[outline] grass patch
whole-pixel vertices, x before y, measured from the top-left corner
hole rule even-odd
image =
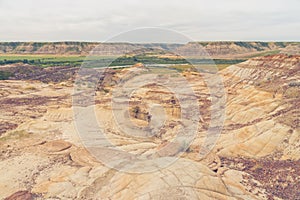
[[[217,65],[211,64],[203,64],[201,65],[197,65],[197,68],[200,69],[208,70],[211,69],[215,69],[222,70],[228,67],[229,66],[231,65],[229,64],[215,64]],[[180,72],[187,71],[197,71],[197,70],[194,66],[185,64],[186,65],[177,65],[171,66],[169,67],[175,69]]]
[[[174,65],[169,67],[176,70],[179,72],[181,72],[191,70],[194,68],[192,65],[184,64],[186,65]]]
[[[5,71],[0,71],[0,80],[8,80],[10,76],[11,78],[13,75],[11,72]]]
[[[281,50],[272,50],[274,51],[269,51],[256,54],[249,56],[245,57],[249,59],[250,58],[259,57],[268,56],[272,55],[279,54]]]
[[[294,98],[294,99],[299,98],[300,98],[300,88],[295,87],[291,87],[289,88],[285,91],[284,96],[289,99]]]
[[[25,90],[36,90],[38,89],[33,86],[28,86],[23,89]]]
[[[231,64],[218,64],[215,66],[219,69],[217,70],[222,70],[228,67],[229,66],[231,66]]]
[[[67,66],[76,67],[81,66],[81,65],[84,61],[88,62],[93,61],[105,61],[105,63],[110,61],[114,59],[114,57],[104,56],[94,56],[88,57],[79,55],[27,55],[0,55],[0,65],[20,63],[33,65],[42,67],[61,66]]]
[[[65,65],[76,66],[81,65],[81,64],[84,60],[85,56],[66,56],[46,55],[0,55],[0,65],[9,64],[19,63],[28,64],[44,67],[55,66],[61,66]]]
[[[19,131],[17,131],[11,132],[6,135],[4,135],[4,136],[0,138],[0,142],[1,141],[13,140],[11,139],[15,140],[25,138],[30,136],[30,133],[27,132],[23,130]]]
[[[43,67],[59,66],[63,66],[80,67],[85,61],[85,67],[107,67],[108,65],[112,67],[115,66],[127,66],[133,65],[137,63],[150,64],[172,64],[176,65],[173,68],[179,71],[184,71],[191,67],[188,66],[190,60],[192,64],[203,65],[210,65],[208,66],[216,65],[219,70],[221,70],[231,65],[246,61],[243,59],[213,59],[215,60],[207,59],[198,59],[194,58],[186,60],[183,58],[163,57],[155,56],[151,54],[134,55],[117,57],[118,56],[89,56],[87,57],[79,55],[20,55],[5,55],[1,54],[0,57],[0,65],[9,64],[20,63]],[[3,79],[7,78],[8,74],[2,74]],[[0,76],[1,79],[1,73]]]

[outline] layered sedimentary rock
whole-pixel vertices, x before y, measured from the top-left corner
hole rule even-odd
[[[36,42],[6,42],[0,43],[0,54],[48,54],[71,55],[87,55],[92,52],[102,55],[122,55],[126,52],[143,51],[143,49],[153,49],[169,51],[178,53],[181,55],[189,54],[197,52],[202,52],[207,56],[208,54],[213,57],[224,57],[224,58],[255,55],[262,52],[273,51],[281,51],[284,53],[288,53],[295,54],[299,53],[299,43],[295,42],[241,42],[230,41],[226,42],[190,42],[186,44],[171,44],[157,43],[141,44],[119,43],[75,42],[43,42],[40,43]]]
[[[182,143],[177,143],[172,140],[184,125],[180,120],[184,108],[178,97],[168,88],[162,87],[161,79],[156,79],[158,84],[146,84],[125,97],[131,101],[126,106],[128,121],[131,127],[123,126],[114,113],[124,113],[118,110],[123,107],[114,106],[111,101],[113,97],[115,102],[124,103],[124,97],[118,88],[121,79],[131,74],[148,74],[150,69],[140,64],[130,68],[107,72],[106,76],[95,90],[95,104],[93,109],[101,127],[109,141],[119,149],[148,159],[148,161],[137,163],[138,171],[156,159],[160,160],[159,164],[167,162],[166,156],[171,157],[179,153],[177,160],[169,165],[144,173],[128,173],[122,169],[122,165],[111,168],[104,162],[98,159],[92,149],[86,149],[84,145],[82,135],[78,134],[78,127],[72,106],[73,80],[67,76],[62,82],[58,81],[42,82],[38,80],[9,80],[0,82],[1,92],[0,121],[2,134],[0,138],[0,197],[10,199],[16,198],[31,199],[188,199],[297,199],[299,195],[299,173],[300,143],[299,120],[299,65],[300,57],[281,54],[251,59],[243,63],[229,67],[218,73],[222,78],[227,96],[224,109],[226,114],[223,129],[214,146],[204,157],[198,156],[206,137],[211,118],[212,97],[203,78],[204,74],[188,71],[181,73],[187,82],[172,74],[174,88],[179,88],[184,83],[188,83],[193,90],[200,108],[201,117],[199,117],[197,133],[190,146],[185,147]],[[166,120],[158,129],[153,129],[147,137],[138,137],[128,130],[146,130],[155,121]],[[170,144],[170,148],[160,154],[156,153]],[[162,114],[159,109],[164,109],[164,118],[159,118]],[[105,156],[113,158],[112,153]],[[167,74],[161,72],[161,77]]]

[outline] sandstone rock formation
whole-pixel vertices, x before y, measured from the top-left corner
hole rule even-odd
[[[254,58],[240,64],[231,66],[219,72],[224,81],[227,97],[225,109],[226,115],[224,126],[215,146],[204,158],[200,156],[201,146],[204,142],[211,119],[212,99],[202,74],[189,71],[182,73],[187,81],[183,82],[174,73],[171,77],[177,80],[174,84],[175,89],[188,82],[195,93],[201,113],[197,133],[190,146],[173,139],[181,128],[188,127],[188,121],[180,121],[184,108],[179,97],[173,94],[168,88],[162,87],[161,79],[156,79],[158,84],[147,84],[127,96],[131,100],[127,107],[128,114],[126,119],[131,125],[121,123],[113,112],[127,114],[113,105],[111,99],[116,94],[115,102],[125,103],[121,90],[115,91],[119,80],[135,73],[146,74],[152,70],[140,65],[115,71],[108,71],[95,93],[95,105],[90,105],[107,139],[120,150],[146,158],[143,162],[133,164],[140,169],[157,160],[158,166],[168,162],[171,157],[179,153],[177,160],[164,167],[144,173],[125,172],[117,168],[125,163],[118,163],[114,169],[97,159],[97,154],[113,159],[112,151],[84,148],[82,135],[78,134],[78,125],[74,120],[76,116],[72,107],[73,78],[67,78],[62,81],[18,80],[0,81],[0,153],[0,199],[9,199],[225,199],[299,199],[300,181],[299,167],[300,151],[299,106],[299,66],[300,56],[279,55]],[[133,131],[138,130],[151,134],[141,138],[127,130]],[[158,127],[150,126],[160,122],[162,119],[165,123]],[[163,154],[155,153],[169,145]],[[106,93],[100,88],[107,88]],[[162,118],[161,109],[165,110]],[[151,103],[157,106],[151,107]]]
[[[195,52],[199,52],[199,48],[202,48],[213,57],[236,57],[256,55],[263,52],[274,51],[274,50],[281,51],[284,53],[288,53],[297,54],[299,51],[299,44],[295,42],[230,42],[192,42],[185,44],[159,44],[155,43],[143,44],[119,43],[104,43],[72,42],[55,42],[51,43],[43,42],[45,43],[31,42],[4,42],[0,43],[0,54],[48,54],[71,55],[88,55],[93,50],[95,54],[106,55],[122,55],[126,52],[134,52],[138,50],[141,52],[145,49],[154,49],[174,52],[178,52],[180,55]]]

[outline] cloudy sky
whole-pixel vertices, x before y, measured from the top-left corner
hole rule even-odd
[[[135,29],[145,27],[158,27],[179,32],[194,40],[201,41],[210,40],[250,40],[273,41],[300,41],[300,0],[294,0],[176,0],[151,0],[146,1],[138,0],[0,0],[0,41],[60,41],[64,40],[73,41],[105,41],[121,33]]]

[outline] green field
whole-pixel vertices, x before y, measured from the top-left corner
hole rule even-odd
[[[20,63],[43,67],[60,66],[65,66],[76,67],[81,66],[83,62],[87,63],[87,67],[101,67],[109,65],[112,66],[118,66],[133,65],[137,63],[152,64],[176,64],[179,66],[177,70],[182,71],[183,64],[190,64],[186,59],[180,58],[175,59],[173,58],[164,58],[158,57],[151,55],[143,55],[115,57],[111,56],[99,56],[89,57],[78,55],[0,55],[0,65],[9,64]],[[230,65],[239,63],[245,61],[240,59],[217,59],[213,60],[207,59],[190,59],[189,61],[195,64],[200,65],[211,66],[216,65],[219,70],[223,69]],[[2,76],[6,76],[3,73]]]
[[[35,65],[36,66],[46,67],[55,66],[70,66],[74,67],[75,66],[79,66],[86,60],[86,56],[74,55],[68,55],[64,56],[56,55],[0,55],[0,65],[9,64],[19,63]],[[99,60],[100,59],[107,59],[111,60],[114,58],[106,56],[102,56],[100,57],[89,57],[89,59]]]
[[[138,62],[141,62],[147,64],[153,64],[151,63],[160,64],[171,64],[175,63],[182,64],[187,62],[183,59],[176,59],[176,60],[168,58],[162,58],[146,56],[126,56],[120,57],[114,56],[116,57],[110,56],[88,56],[90,57],[73,55],[67,56],[45,55],[0,55],[0,65],[9,64],[19,63],[28,64],[44,67],[57,66],[80,66],[85,60],[89,65],[93,65],[93,61],[97,66],[97,62],[100,63],[110,64],[110,66],[117,66],[132,65]]]

